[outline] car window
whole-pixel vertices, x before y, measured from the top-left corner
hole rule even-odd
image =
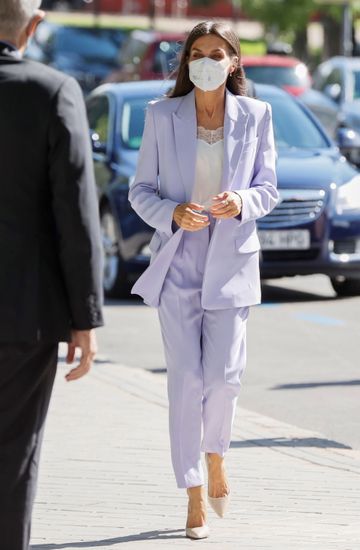
[[[313,88],[316,90],[322,91],[324,89],[326,80],[331,70],[328,63],[321,65],[317,68],[313,74]]]
[[[167,76],[177,68],[178,62],[178,54],[181,48],[181,44],[176,41],[160,41],[155,46],[154,60],[153,67],[153,71],[163,76]]]
[[[360,70],[353,70],[352,72],[351,70],[352,86],[352,92],[353,98],[354,100],[359,99],[360,99]]]
[[[324,87],[328,85],[339,84],[341,87],[342,83],[342,73],[340,69],[338,68],[334,68],[327,77],[324,82]]]
[[[110,29],[90,29],[68,28],[64,27],[56,34],[56,38],[54,46],[59,53],[64,52],[74,52],[79,56],[90,59],[109,62],[115,64],[118,53],[123,37],[120,33]]]
[[[307,70],[305,65],[300,64],[295,67],[252,66],[244,66],[246,77],[256,83],[271,84],[279,86],[308,86],[309,83]]]
[[[36,34],[36,42],[43,47],[47,54],[53,56],[65,55],[90,60],[95,60],[113,65],[117,65],[117,58],[120,47],[124,41],[125,33],[117,29],[103,28],[57,27],[54,28],[40,25]]]
[[[299,148],[303,149],[314,148],[328,148],[329,144],[326,139],[309,116],[305,113],[294,99],[283,97],[271,97],[265,100],[269,101],[272,107],[274,131],[275,139],[277,148]]]
[[[130,37],[124,44],[119,53],[119,60],[122,65],[138,65],[140,62],[148,46],[149,45],[145,42],[136,38]]]
[[[120,127],[121,138],[124,146],[130,149],[136,150],[140,148],[144,126],[145,115],[147,104],[152,98],[142,98],[140,99],[132,99],[124,102],[121,118],[121,129]]]
[[[293,99],[281,96],[279,97],[262,98],[271,103],[273,114],[273,120],[275,140],[277,148],[325,148],[329,147],[329,143],[312,120]],[[147,105],[152,98],[138,98],[125,101],[122,109],[120,134],[124,146],[130,149],[136,150],[140,148],[144,125],[145,114]]]
[[[98,135],[97,141],[104,144],[108,141],[109,119],[109,101],[106,95],[94,97],[89,99],[87,103],[87,111],[89,126],[92,132]]]

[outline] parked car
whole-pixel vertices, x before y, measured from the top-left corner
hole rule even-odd
[[[276,87],[264,85],[256,85],[256,96],[272,104],[275,136],[278,153],[277,168],[280,200],[276,208],[266,217],[258,221],[258,230],[262,248],[261,275],[265,278],[322,273],[328,275],[338,295],[360,294],[360,174],[342,155],[312,114],[301,102]],[[127,281],[134,281],[149,263],[149,242],[154,231],[142,221],[131,208],[128,199],[129,184],[134,176],[143,129],[147,102],[166,93],[172,82],[152,81],[146,82],[102,85],[88,97],[87,106],[92,137],[106,259],[105,274],[105,290],[108,297],[123,293]]]
[[[264,55],[262,56],[243,56],[242,61],[245,71],[246,77],[253,81],[254,83],[275,85],[296,96],[301,94],[306,90],[311,87],[311,79],[310,74],[306,65],[296,58],[283,55]]]
[[[360,134],[352,128],[348,126],[341,118],[338,107],[334,101],[329,98],[323,93],[311,88],[307,90],[298,97],[312,112],[318,119],[328,134],[338,145],[342,154],[353,164],[360,168]]]
[[[86,94],[100,84],[117,66],[118,52],[126,37],[126,32],[116,28],[84,27],[58,25],[44,21],[39,26],[26,52],[27,57],[49,65],[76,78]]]
[[[360,133],[360,57],[347,57],[337,56],[330,59],[318,66],[313,75],[313,87],[317,90],[321,91],[337,104],[339,111],[339,116],[343,123]]]
[[[134,30],[130,34],[127,40],[123,45],[118,55],[118,69],[112,72],[106,79],[107,82],[123,82],[135,80],[140,80],[163,79],[168,77],[176,70],[178,62],[178,54],[185,38],[185,34],[181,33],[138,30]]]

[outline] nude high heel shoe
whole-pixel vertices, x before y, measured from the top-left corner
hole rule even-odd
[[[223,518],[228,508],[230,499],[230,490],[229,493],[226,495],[222,497],[210,497],[208,494],[208,500],[210,505],[215,512],[219,517]],[[209,470],[209,458],[208,453],[205,453],[205,458],[207,466],[208,472]]]
[[[201,539],[208,538],[210,533],[209,527],[206,525],[202,525],[204,526],[196,527],[192,528],[186,527],[186,536],[187,538],[196,539]]]
[[[209,528],[207,524],[204,524],[204,525],[196,527],[187,527],[185,528],[186,536],[187,538],[194,539],[203,539],[209,537],[210,532]],[[189,510],[190,505],[190,501],[189,500],[188,508]]]

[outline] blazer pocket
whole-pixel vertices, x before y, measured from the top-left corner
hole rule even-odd
[[[158,251],[161,245],[162,240],[158,232],[156,230],[151,240],[148,245],[151,252],[154,253]]]
[[[255,232],[246,237],[237,237],[235,240],[235,244],[236,252],[241,253],[249,253],[259,251],[261,247],[260,242],[258,236],[256,232]]]
[[[244,142],[242,152],[242,154],[245,154],[249,152],[256,148],[258,143],[259,138],[257,137],[251,140]]]

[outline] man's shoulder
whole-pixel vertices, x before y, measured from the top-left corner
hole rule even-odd
[[[30,86],[47,92],[51,97],[68,81],[72,81],[73,79],[67,75],[53,68],[33,60],[23,59],[21,65],[21,77],[19,74],[19,81],[24,82]]]

